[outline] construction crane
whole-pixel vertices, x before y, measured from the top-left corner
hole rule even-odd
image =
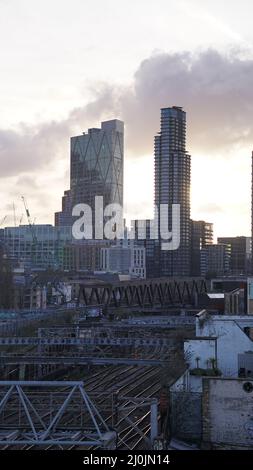
[[[13,203],[13,210],[14,224],[15,228],[17,226],[16,221],[16,210],[14,202]]]
[[[34,225],[36,218],[36,216],[33,221],[32,221],[31,217],[26,200],[24,196],[21,196],[25,209],[27,219],[32,237],[32,251],[31,249],[33,263],[37,262],[36,261],[36,257],[38,241]],[[45,254],[41,257],[44,258],[40,261],[45,261],[50,266],[51,263],[49,258]],[[52,253],[49,254],[52,256]]]
[[[27,203],[24,196],[21,196],[24,205],[27,218],[27,219],[32,236],[33,241],[36,246],[37,244],[37,238],[36,233],[34,228],[34,224],[32,222],[29,210],[27,204]]]
[[[21,198],[23,202],[26,214],[29,227],[32,237],[32,245],[31,250],[32,260],[34,263],[36,256],[36,250],[38,241],[37,238],[34,226],[32,222],[30,214],[25,197],[23,196],[21,196]]]
[[[3,216],[5,217],[0,221],[0,227],[3,225],[7,218],[7,215]]]

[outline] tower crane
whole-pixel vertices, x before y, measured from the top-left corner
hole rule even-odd
[[[33,223],[32,222],[30,214],[25,197],[23,196],[21,196],[24,205],[27,218],[27,219],[32,236],[33,241],[36,246],[37,243],[37,239],[36,234]]]
[[[7,218],[7,215],[3,216],[5,217],[0,221],[0,227],[3,225]]]
[[[35,261],[36,253],[36,249],[38,241],[37,238],[33,223],[32,222],[30,214],[25,197],[23,196],[21,196],[21,198],[23,202],[26,214],[29,227],[32,237],[32,247],[31,252],[32,256],[32,260]]]
[[[32,261],[35,262],[36,260],[36,256],[38,241],[34,225],[36,218],[36,216],[33,221],[32,221],[31,217],[26,200],[24,196],[21,196],[25,209],[27,219],[29,226],[30,231],[32,236]],[[50,266],[51,263],[47,256],[45,254],[43,255],[42,256],[42,260],[44,260]],[[50,253],[51,255],[53,254],[51,253]]]
[[[14,202],[13,203],[13,210],[14,224],[15,228],[17,226],[16,219],[16,208]]]

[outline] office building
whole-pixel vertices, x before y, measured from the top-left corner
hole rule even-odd
[[[250,264],[251,258],[251,238],[243,236],[239,236],[235,237],[218,237],[218,243],[224,244],[228,245],[231,253],[230,264],[230,273],[234,275],[246,274],[250,273],[251,268]]]
[[[71,138],[71,155],[70,190],[65,191],[62,202],[62,211],[54,216],[56,225],[71,225],[76,218],[72,218],[72,210],[75,205],[80,204],[87,204],[92,209],[93,221],[93,226],[95,221],[94,214],[96,196],[103,196],[104,207],[112,203],[116,203],[123,207],[123,175],[124,153],[124,124],[121,120],[113,120],[102,122],[101,128],[92,128],[80,135]]]
[[[71,214],[72,212],[72,201],[71,192],[70,190],[66,190],[65,192],[64,190],[64,195],[62,198],[62,211],[58,212],[55,213],[55,226],[59,226],[63,227],[72,225],[71,224],[72,218]]]
[[[108,272],[112,272],[125,274],[129,274],[134,277],[146,278],[145,248],[140,246],[134,246],[131,244],[128,246],[123,246],[117,245],[106,248],[101,248],[101,269]]]
[[[150,219],[135,219],[131,221],[131,230],[135,246],[145,247],[146,269],[146,279],[160,277],[159,254],[159,240],[154,238],[153,239],[154,225],[154,220]]]
[[[66,243],[72,240],[71,227],[55,227],[49,224],[43,224],[39,225],[33,225],[32,228],[28,225],[22,225],[18,227],[6,227],[4,230],[4,244],[6,253],[10,259],[16,262],[20,262],[26,267],[36,269],[57,268],[61,268],[63,265],[63,249]]]
[[[89,240],[79,241],[73,240],[72,242],[65,245],[63,249],[63,267],[65,271],[89,271],[91,272],[100,270],[100,257],[101,249],[110,246],[110,240]]]
[[[208,245],[200,250],[200,254],[201,270],[200,274],[204,277],[209,277],[209,278],[217,276],[221,276],[229,274],[230,266],[230,250],[229,246],[220,244],[215,244],[211,245]]]

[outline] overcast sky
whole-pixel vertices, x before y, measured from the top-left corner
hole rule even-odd
[[[69,136],[82,132],[108,118],[124,119],[126,126],[125,167],[125,197],[127,218],[152,216],[153,191],[153,137],[159,129],[160,107],[176,105],[183,106],[187,113],[187,147],[192,156],[192,218],[215,222],[215,235],[250,235],[250,193],[251,151],[253,147],[253,32],[252,28],[253,0],[181,0],[0,0],[0,175],[1,219],[8,214],[6,225],[13,225],[12,203],[15,203],[18,222],[24,212],[20,195],[25,194],[36,223],[53,222],[53,213],[60,209],[62,192],[69,187]]]

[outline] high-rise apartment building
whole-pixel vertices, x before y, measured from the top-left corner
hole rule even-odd
[[[169,204],[168,214],[169,230],[172,230],[172,204],[180,204],[180,244],[178,249],[166,251],[162,250],[162,240],[160,239],[159,259],[160,273],[161,276],[190,276],[191,227],[190,222],[190,193],[191,171],[191,158],[186,149],[186,114],[181,107],[173,106],[172,108],[161,108],[161,128],[159,133],[155,138],[155,204],[158,208],[162,204]],[[159,215],[159,235],[162,220]]]
[[[200,261],[200,250],[205,247],[213,244],[213,224],[205,221],[199,221],[191,220],[191,276],[201,276]]]
[[[94,221],[95,196],[103,196],[104,207],[112,203],[119,203],[123,208],[123,174],[124,152],[124,123],[118,119],[102,122],[101,128],[95,128],[89,129],[87,133],[77,136],[71,138],[71,161],[70,184],[70,191],[65,191],[63,199],[63,209],[61,213],[56,213],[55,220],[56,224],[63,225],[72,225],[73,219],[71,214],[74,206],[81,203],[87,204],[91,207],[93,215],[93,225]]]
[[[146,278],[155,278],[160,276],[159,253],[159,240],[152,238],[154,220],[148,219],[136,219],[131,221],[131,230],[134,234],[134,241],[135,245],[141,246],[145,248],[146,258]]]

